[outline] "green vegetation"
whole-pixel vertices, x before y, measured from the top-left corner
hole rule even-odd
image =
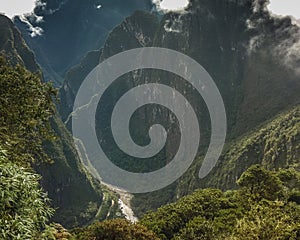
[[[4,55],[11,64],[15,65],[19,64],[26,67],[26,69],[32,72],[39,72],[40,69],[35,60],[34,54],[25,43],[25,42],[20,32],[10,19],[0,13],[0,55]]]
[[[109,189],[104,186],[102,186],[103,196],[102,203],[96,214],[93,220],[102,221],[106,219],[112,219],[116,217],[117,216],[122,216],[122,214],[119,208],[118,201],[118,196],[112,193]]]
[[[53,210],[49,206],[49,200],[46,195],[42,190],[39,185],[40,176],[27,169],[19,166],[11,162],[3,150],[0,150],[0,187],[1,191],[0,196],[0,239],[30,239],[35,238],[40,231],[44,228],[49,218],[53,214]]]
[[[299,239],[300,235],[300,210],[299,205],[291,204],[286,204],[282,202],[272,202],[267,201],[252,205],[251,204],[251,209],[238,221],[230,237],[224,239],[229,240],[250,240],[257,239],[261,240],[278,239],[282,240],[287,239],[294,240]]]
[[[107,220],[103,222],[99,222],[92,225],[88,227],[83,229],[79,229],[75,230],[75,239],[82,240],[113,240],[111,239],[118,240],[159,240],[153,232],[149,230],[144,226],[138,223],[134,224],[122,219],[117,219],[115,220]]]
[[[59,185],[62,181],[70,182],[70,179],[75,179],[76,191],[76,195],[68,190],[66,192],[69,196],[60,195],[64,198],[64,204],[68,205],[69,211],[58,210],[61,215],[54,217],[73,226],[78,226],[96,219],[101,220],[115,217],[118,211],[118,197],[107,190],[104,191],[105,197],[103,206],[100,205],[102,194],[99,182],[86,173],[78,160],[72,162],[65,158],[76,151],[72,146],[72,137],[67,131],[63,131],[59,124],[62,124],[55,112],[53,101],[55,92],[50,84],[42,83],[39,76],[31,73],[20,66],[13,67],[6,64],[5,58],[1,58],[0,73],[0,150],[0,187],[1,191],[0,198],[0,239],[7,239],[50,239],[68,239],[71,235],[56,224],[46,225],[55,212],[51,207],[52,203],[40,187],[40,182],[46,181],[35,173],[35,169],[44,173],[44,177],[52,180],[43,184],[49,189],[53,189],[52,185]],[[46,175],[52,170],[55,174],[56,178]],[[55,138],[55,133],[60,133],[59,138]],[[52,159],[56,159],[53,165]]]
[[[297,199],[292,198],[295,192],[299,193],[300,187],[300,173],[292,168],[275,171],[267,170],[259,165],[254,165],[245,171],[237,182],[239,189],[224,192],[218,189],[201,189],[197,190],[192,194],[182,198],[174,203],[166,205],[153,212],[148,212],[139,222],[134,224],[122,219],[108,220],[101,222],[95,223],[87,227],[75,229],[71,232],[72,236],[66,239],[91,240],[109,240],[113,239],[120,240],[143,240],[147,239],[152,240],[251,240],[288,240],[298,240],[300,237],[300,206]]]
[[[267,170],[273,170],[293,168],[299,171],[300,167],[299,161],[300,157],[300,106],[296,106],[283,112],[249,132],[237,138],[226,143],[223,153],[213,171],[204,179],[200,180],[198,177],[198,172],[201,166],[204,157],[202,156],[195,160],[191,167],[177,182],[176,186],[170,186],[162,190],[151,193],[135,195],[132,201],[133,210],[139,218],[146,212],[150,210],[154,210],[161,206],[174,201],[179,198],[192,193],[195,189],[204,188],[215,188],[223,190],[234,189],[238,188],[236,181],[250,166],[257,164],[264,166]],[[300,200],[300,194],[294,191],[293,198]]]
[[[262,200],[260,199],[275,200],[279,198],[279,194],[282,190],[282,186],[280,180],[275,173],[271,173],[257,165],[253,165],[245,172],[241,176],[237,183],[242,188],[244,196],[249,196],[249,198],[254,198],[254,200]]]
[[[100,221],[121,216],[117,203],[118,197],[100,185],[83,167],[76,152],[72,137],[55,111],[53,100],[55,92],[51,85],[42,83],[40,75],[33,74],[16,64],[24,66],[32,72],[38,71],[33,54],[26,45],[21,35],[8,18],[0,16],[0,54],[5,55],[8,63],[17,67],[7,66],[4,58],[0,60],[0,239],[77,239],[81,240],[112,239],[210,240],[271,240],[300,240],[300,164],[300,130],[299,77],[283,65],[270,53],[274,46],[291,39],[292,26],[288,19],[277,20],[265,13],[257,12],[254,16],[250,4],[254,1],[250,0],[238,5],[233,1],[191,1],[193,11],[180,17],[175,13],[167,13],[158,24],[156,15],[137,12],[112,31],[102,50],[92,52],[74,69],[68,73],[64,87],[61,91],[63,119],[67,118],[72,108],[72,102],[82,80],[97,63],[125,49],[147,46],[160,46],[178,50],[189,55],[204,66],[215,80],[223,96],[227,109],[230,135],[224,152],[214,171],[204,180],[199,180],[197,175],[205,150],[205,143],[200,148],[199,157],[187,174],[172,185],[158,192],[140,195],[133,200],[136,212],[140,216],[149,209],[155,209],[175,199],[179,200],[148,213],[136,224],[120,219],[92,223],[96,220]],[[138,76],[134,73],[123,76],[121,87],[111,89],[105,106],[110,107],[122,91],[132,87],[131,78],[138,84],[153,78],[166,83],[174,82],[176,87],[185,93],[204,123],[210,117],[202,111],[202,105],[197,94],[172,77],[149,71]],[[255,31],[266,39],[252,54],[247,47],[251,35],[245,25],[249,19],[260,22]],[[149,170],[150,164],[140,167],[128,159],[120,157],[123,167],[139,171]],[[55,207],[56,213],[50,221],[56,221],[69,228],[91,225],[69,231],[58,224],[47,225],[54,212],[50,205]],[[204,142],[209,140],[209,124],[203,126]],[[135,131],[143,137],[143,130],[137,121]],[[279,29],[285,33],[277,38],[273,36]],[[167,31],[168,27],[179,27],[180,31]],[[160,120],[167,119],[165,115],[152,115]],[[173,144],[169,144],[166,153],[172,152]],[[54,68],[64,70],[57,61]],[[51,203],[39,183],[50,195]],[[279,113],[272,121],[267,120]]]
[[[54,105],[52,99],[55,92],[51,85],[41,83],[40,77],[29,72],[20,66],[14,68],[10,66],[5,65],[5,61],[2,57],[0,60],[0,187],[1,191],[0,198],[0,239],[34,239],[37,235],[45,226],[48,220],[53,214],[54,211],[49,207],[49,201],[39,184],[40,176],[34,173],[31,167],[33,163],[45,161],[45,155],[42,149],[42,142],[54,136],[48,122],[54,110]]]
[[[39,67],[36,63],[33,52],[27,46],[20,32],[8,18],[0,14],[0,53],[1,57],[0,64],[1,68],[0,113],[0,147],[6,150],[9,160],[20,166],[28,168],[33,167],[36,173],[42,176],[40,183],[51,199],[51,206],[56,210],[51,220],[62,224],[66,227],[75,227],[90,223],[94,218],[102,202],[102,191],[100,182],[94,179],[83,167],[75,148],[72,136],[66,128],[55,108],[53,103],[54,91],[50,84],[43,83]],[[110,211],[110,217],[114,217],[116,212],[116,204]],[[41,109],[48,104],[48,109]],[[37,72],[37,74],[33,74],[28,71]],[[30,71],[25,70],[23,66]]]
[[[73,239],[71,234],[63,227],[59,224],[53,223],[51,224],[46,226],[45,230],[38,236],[38,239],[43,240],[69,240]]]
[[[35,162],[45,161],[46,155],[43,150],[43,142],[54,137],[49,121],[54,112],[54,104],[52,99],[55,95],[55,91],[50,84],[41,83],[41,77],[30,72],[20,66],[12,67],[5,64],[3,57],[0,61],[0,145],[6,150],[10,160],[21,165],[28,165]]]
[[[157,234],[161,239],[208,240],[224,239],[229,240],[260,239],[258,240],[283,239],[295,240],[300,238],[300,206],[289,196],[283,193],[300,190],[299,178],[300,173],[293,169],[288,169],[280,170],[276,172],[267,170],[258,165],[254,165],[249,168],[241,177],[237,182],[240,187],[238,190],[224,192],[216,189],[208,189],[198,190],[191,195],[184,197],[177,202],[162,207],[155,212],[151,212],[145,215],[141,221],[141,223]]]
[[[228,189],[237,188],[236,181],[246,169],[255,164],[263,165],[267,170],[277,170],[281,168],[285,168],[294,167],[295,169],[299,169],[300,149],[300,106],[297,106],[276,116],[272,119],[246,134],[233,141],[227,143],[224,153],[221,157],[219,163],[215,169],[205,181],[201,182],[199,181],[194,183],[190,188],[205,187],[213,187],[223,189],[223,190]],[[194,171],[193,175],[197,174],[195,168]]]

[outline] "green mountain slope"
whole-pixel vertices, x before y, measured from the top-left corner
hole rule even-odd
[[[35,166],[35,170],[42,175],[41,185],[48,193],[52,201],[52,205],[56,210],[55,214],[52,220],[60,223],[67,227],[82,225],[87,223],[93,220],[101,206],[104,193],[99,182],[94,179],[84,170],[74,145],[72,137],[62,122],[57,112],[51,122],[57,137],[55,141],[45,143],[45,151],[52,161],[54,162],[50,164],[40,164]],[[1,28],[0,35],[0,53],[12,64],[18,64],[23,65],[32,71],[40,71],[39,67],[36,63],[33,54],[25,43],[19,31],[7,17],[0,15],[0,20]],[[104,219],[108,217],[113,217],[118,210],[117,204],[110,209],[113,200],[117,201],[117,196],[105,190],[105,198],[106,209],[101,216],[97,216],[98,219]],[[110,210],[110,215],[107,214]]]
[[[299,201],[295,201],[282,193],[290,193],[296,189],[299,197],[300,174],[293,169],[276,171],[269,171],[258,165],[254,165],[245,171],[238,181],[239,189],[231,191],[223,192],[218,189],[202,189],[182,198],[174,203],[161,207],[157,211],[148,213],[142,218],[141,223],[157,234],[161,239],[165,240],[169,239],[176,240],[182,239],[189,240],[228,240],[261,239],[267,240],[272,239],[299,239],[300,235],[300,228],[299,224],[300,212],[300,208]],[[293,187],[290,185],[293,181]]]
[[[248,133],[241,136],[237,139],[227,143],[223,154],[220,159],[218,164],[205,180],[196,179],[198,166],[202,162],[199,158],[199,163],[195,165],[193,169],[182,178],[178,187],[179,195],[183,196],[197,188],[208,187],[220,188],[224,190],[237,188],[236,181],[246,169],[255,164],[259,164],[270,170],[277,170],[281,168],[286,168],[293,167],[299,171],[300,169],[300,107],[298,106],[280,114],[272,120],[270,120]]]

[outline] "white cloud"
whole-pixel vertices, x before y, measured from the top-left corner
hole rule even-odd
[[[157,9],[165,12],[172,11],[181,11],[185,9],[188,5],[189,4],[189,0],[152,0],[153,2],[157,7]]]
[[[43,33],[43,29],[39,27],[35,27],[30,23],[26,17],[26,14],[24,14],[20,16],[20,20],[25,23],[28,27],[29,28],[30,36],[33,37],[41,36]],[[29,16],[28,14],[27,18]],[[34,16],[36,15],[31,15]]]
[[[45,5],[39,0],[0,0],[0,12],[11,18],[18,15],[23,22],[28,26],[30,35],[32,37],[34,37],[42,35],[43,31],[43,29],[39,27],[35,27],[28,21],[27,17],[30,18],[34,19],[35,22],[38,23],[43,21],[43,17],[33,14],[33,10],[36,5],[40,6]]]
[[[35,0],[0,0],[0,12],[11,18],[14,16],[19,15],[21,15],[25,13],[29,13],[33,11],[35,4]]]
[[[290,38],[284,40],[274,49],[276,54],[281,58],[285,65],[297,73],[300,74],[300,35],[300,28],[298,31],[294,31]],[[290,16],[292,19],[294,24],[300,26],[300,0],[270,0],[270,4],[268,6],[269,11],[275,15],[284,16]]]
[[[300,1],[298,0],[270,0],[270,5],[269,3],[268,9],[273,13],[278,15],[287,16],[292,16],[297,19],[300,19]]]

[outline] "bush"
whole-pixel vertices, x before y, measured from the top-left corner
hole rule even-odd
[[[48,199],[46,195],[39,186],[39,175],[33,173],[24,168],[7,161],[3,151],[0,151],[0,190],[1,188],[0,197],[0,239],[31,239],[35,237],[41,229],[43,229],[50,216],[53,214],[53,210],[48,205]]]
[[[77,230],[74,234],[78,236],[76,239],[85,240],[112,240],[110,239],[119,240],[159,240],[153,232],[149,230],[144,226],[140,224],[136,223],[132,223],[126,220],[122,219],[116,219],[114,220],[109,220],[102,222],[95,223],[88,227],[83,229]]]

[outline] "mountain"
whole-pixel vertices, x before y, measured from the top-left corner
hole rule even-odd
[[[21,35],[19,31],[11,21],[10,19],[0,14],[0,43],[1,55],[5,55],[7,59],[13,64],[20,64],[25,66],[29,71],[36,72],[41,69],[37,65],[33,52],[29,49]]]
[[[105,0],[88,0],[84,1],[78,0],[65,0],[61,1],[53,0],[40,0],[37,4],[32,14],[15,18],[14,22],[22,32],[29,47],[35,52],[38,63],[42,66],[43,72],[46,80],[51,80],[61,87],[65,72],[73,65],[79,63],[80,59],[89,51],[98,49],[102,46],[109,32],[125,18],[138,9],[145,10],[151,10],[153,6],[150,0],[119,0],[115,1]]]
[[[12,65],[21,64],[34,73],[41,71],[37,63],[41,65],[46,80],[53,79],[60,88],[58,110],[50,123],[57,136],[56,140],[44,143],[44,150],[53,162],[33,166],[35,171],[42,175],[41,184],[48,193],[56,212],[52,220],[69,228],[86,225],[71,232],[83,239],[100,238],[109,239],[113,236],[130,239],[134,236],[147,236],[151,238],[172,239],[258,239],[299,239],[300,199],[300,57],[300,28],[288,17],[280,18],[272,15],[267,9],[268,0],[190,0],[189,6],[183,11],[160,14],[151,10],[153,5],[147,0],[140,1],[54,0],[40,0],[33,14],[13,19],[24,35],[27,43],[34,50],[35,56],[26,44],[20,32],[8,18],[0,15],[0,52]],[[90,71],[100,63],[112,56],[130,49],[144,47],[157,47],[173,49],[189,56],[202,65],[213,78],[224,100],[227,116],[227,138],[222,154],[213,170],[204,179],[199,179],[198,174],[209,144],[212,126],[210,116],[205,103],[194,87],[177,75],[155,69],[136,70],[120,76],[104,93],[97,107],[95,124],[98,141],[105,153],[114,164],[125,170],[135,173],[142,173],[157,170],[169,163],[177,152],[181,137],[178,117],[162,105],[147,105],[137,109],[130,120],[129,132],[136,143],[142,146],[149,144],[149,128],[155,124],[163,125],[167,134],[166,144],[156,156],[146,159],[133,158],[118,147],[111,129],[112,112],[120,98],[132,88],[147,83],[160,83],[173,87],[189,101],[196,113],[201,129],[201,140],[196,159],[186,173],[171,185],[161,190],[144,194],[134,194],[132,201],[130,194],[114,188],[110,190],[93,177],[95,169],[89,172],[85,167],[90,167],[89,157],[82,165],[70,132],[74,100],[80,86]],[[126,210],[130,220],[136,220],[130,209],[130,202],[135,214],[140,218],[139,224],[132,224],[124,220],[115,220],[98,223],[93,221],[122,217]],[[61,226],[51,225],[55,233],[71,235]],[[173,94],[170,104],[178,104]],[[86,122],[86,128],[95,126]],[[90,102],[85,108],[93,107]],[[145,215],[148,210],[156,210]]]
[[[64,121],[70,124],[69,115],[72,111],[74,99],[81,83],[89,72],[100,62],[117,53],[133,48],[150,46],[170,48],[186,54],[196,60],[209,72],[219,89],[224,100],[227,114],[228,126],[227,148],[244,136],[251,138],[251,131],[264,127],[272,118],[298,105],[300,101],[299,60],[298,44],[299,34],[299,28],[293,24],[290,18],[278,18],[271,15],[266,8],[267,1],[231,1],[191,0],[189,6],[184,13],[168,12],[160,20],[156,15],[143,12],[138,12],[129,17],[119,26],[110,33],[102,49],[89,53],[80,64],[69,71],[60,92],[61,96],[61,111]],[[117,165],[134,172],[140,172],[157,169],[170,160],[177,145],[176,134],[166,146],[163,152],[151,162],[151,166],[146,162],[140,161],[138,165],[132,158],[125,156],[119,151],[111,138],[110,133],[104,131],[108,126],[113,107],[122,94],[133,87],[146,82],[158,81],[174,86],[191,102],[201,123],[202,142],[198,152],[198,157],[191,170],[175,184],[177,189],[173,192],[174,185],[163,190],[143,195],[138,195],[132,200],[138,213],[142,213],[148,209],[174,199],[187,193],[198,187],[217,186],[224,188],[235,188],[235,181],[243,171],[253,163],[266,163],[267,159],[260,155],[255,155],[256,160],[246,162],[241,160],[236,162],[232,161],[231,156],[226,155],[226,147],[224,154],[214,172],[204,180],[198,179],[197,172],[200,166],[210,138],[210,119],[204,104],[198,94],[187,85],[183,84],[179,77],[153,70],[144,70],[122,76],[107,92],[102,102],[106,109],[97,113],[97,118],[106,124],[98,127],[98,138],[102,141],[108,136],[105,140],[107,154],[118,160],[112,160]],[[138,142],[145,143],[141,139],[146,128],[155,122],[161,123],[169,129],[175,126],[167,122],[173,118],[172,114],[157,108],[146,108],[137,112],[132,120],[135,126],[133,133]],[[285,152],[277,156],[268,164],[270,168],[285,166]],[[247,151],[242,157],[253,159],[252,151]],[[293,162],[299,161],[299,155],[293,158]],[[293,147],[295,152],[298,147],[298,141]],[[265,143],[259,143],[263,149]],[[262,135],[258,137],[268,138]]]
[[[182,179],[178,187],[179,195],[183,196],[198,188],[209,187],[221,189],[225,190],[230,189],[237,189],[236,181],[246,169],[253,165],[258,164],[269,170],[273,170],[286,169],[290,167],[300,171],[300,104],[279,114],[278,115],[243,135],[233,140],[228,142],[220,159],[217,165],[207,178],[202,181],[190,178],[191,175],[196,175],[199,167],[195,165]],[[202,161],[200,159],[198,164]]]
[[[152,41],[155,32],[158,26],[158,20],[156,16],[146,12],[136,11],[133,15],[125,19],[122,24],[116,27],[109,35],[104,44],[103,48],[88,53],[77,66],[75,66],[68,71],[60,91],[60,97],[61,101],[60,106],[60,111],[63,121],[66,121],[73,108],[73,104],[78,90],[81,84],[90,71],[105,59],[115,54],[125,50],[137,47],[142,47],[150,43],[147,41]]]
[[[75,226],[79,226],[87,223],[95,218],[102,219],[109,217],[113,217],[119,211],[117,205],[113,206],[112,202],[118,200],[117,196],[101,186],[99,182],[92,178],[88,172],[83,167],[80,160],[74,145],[72,137],[62,122],[58,113],[56,113],[51,122],[54,131],[57,137],[55,141],[45,143],[45,151],[53,163],[45,163],[34,166],[35,170],[42,175],[41,184],[51,199],[51,204],[56,210],[55,214],[52,220],[63,224],[67,227]],[[33,53],[26,44],[21,34],[9,18],[0,14],[0,53],[13,65],[18,64],[22,65],[32,72],[40,72],[41,70],[35,60]],[[100,207],[105,204],[105,209]]]

